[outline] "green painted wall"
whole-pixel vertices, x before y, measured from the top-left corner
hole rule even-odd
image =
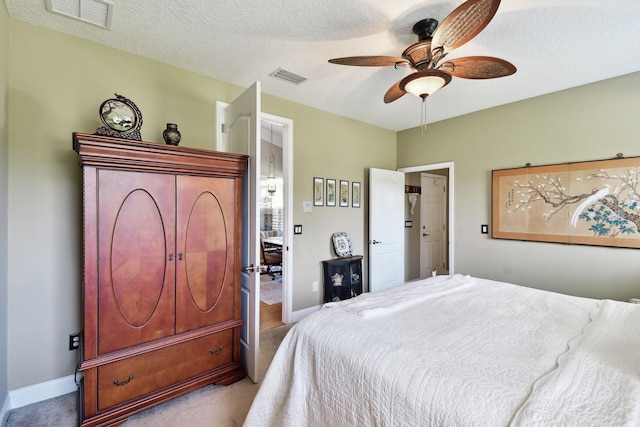
[[[226,83],[93,43],[12,20],[10,27],[11,40],[20,40],[20,46],[10,45],[9,114],[10,119],[8,180],[10,184],[8,194],[9,250],[8,386],[11,390],[72,374],[76,365],[75,353],[68,351],[67,336],[81,329],[80,295],[81,287],[81,174],[76,155],[72,150],[71,135],[74,131],[93,133],[99,125],[98,106],[116,92],[133,100],[143,113],[143,140],[160,142],[167,122],[177,123],[182,134],[181,145],[212,149],[215,145],[215,102],[231,102],[243,89]],[[311,200],[313,176],[362,181],[366,195],[366,172],[368,167],[394,168],[396,161],[396,133],[263,94],[262,111],[294,120],[294,224],[303,224],[304,235],[294,237],[293,309],[298,310],[319,304],[323,298],[321,292],[312,292],[312,281],[322,281],[320,260],[332,258],[330,236],[334,231],[347,231],[354,237],[355,249],[361,254],[365,249],[366,208],[315,208],[311,214],[302,214],[302,201]]]
[[[8,390],[7,340],[8,324],[7,312],[8,308],[8,286],[7,255],[8,241],[7,236],[8,228],[7,211],[8,199],[8,111],[9,30],[10,21],[4,3],[0,4],[0,410],[3,406]]]
[[[418,128],[398,133],[398,167],[453,161],[455,165],[454,232],[455,244],[454,251],[456,272],[582,296],[626,300],[640,295],[640,250],[626,249],[501,240],[495,240],[480,233],[480,224],[491,224],[491,170],[522,167],[527,163],[539,165],[611,158],[622,152],[625,157],[640,156],[640,125],[638,119],[640,108],[640,72],[471,114],[429,125],[423,136]],[[444,91],[438,95],[447,96]]]

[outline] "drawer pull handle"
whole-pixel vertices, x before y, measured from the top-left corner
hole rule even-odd
[[[220,354],[223,349],[223,347],[221,344],[219,348],[217,351],[212,350],[214,349],[209,349],[209,353],[212,355],[215,355]]]
[[[118,381],[118,379],[116,379],[112,382],[117,386],[123,386],[128,384],[134,377],[133,373],[132,375],[131,373],[128,378],[128,380],[121,382]]]

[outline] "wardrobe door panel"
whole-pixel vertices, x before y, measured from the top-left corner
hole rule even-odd
[[[98,178],[99,266],[99,296],[98,347],[99,353],[106,353],[174,334],[174,246],[173,231],[174,223],[175,177],[171,175],[104,170],[100,170]]]
[[[176,266],[176,331],[181,332],[233,319],[234,315],[236,273],[239,268],[236,264],[235,254],[236,200],[236,180],[227,178],[210,178],[187,176],[178,176],[177,181],[177,244],[178,260]]]

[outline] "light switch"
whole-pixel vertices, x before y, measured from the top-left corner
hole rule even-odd
[[[484,234],[488,234],[488,225],[484,224],[482,225],[481,226],[481,233]]]
[[[294,235],[298,235],[302,234],[302,225],[294,225]]]

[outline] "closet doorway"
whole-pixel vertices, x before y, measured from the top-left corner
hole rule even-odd
[[[440,163],[400,168],[397,171],[405,173],[405,185],[422,187],[422,177],[425,176],[433,182],[433,178],[443,177],[441,184],[444,184],[445,206],[438,207],[439,227],[444,228],[441,238],[440,261],[435,264],[440,264],[439,268],[421,266],[425,243],[421,240],[428,238],[422,234],[432,234],[429,230],[433,228],[433,224],[429,225],[428,221],[421,218],[422,209],[427,209],[427,204],[423,205],[426,194],[419,194],[416,200],[414,213],[410,213],[410,203],[407,203],[406,220],[411,223],[410,227],[405,229],[405,253],[413,255],[405,257],[405,279],[410,280],[430,275],[427,270],[437,270],[437,274],[454,274],[454,162],[444,162]]]

